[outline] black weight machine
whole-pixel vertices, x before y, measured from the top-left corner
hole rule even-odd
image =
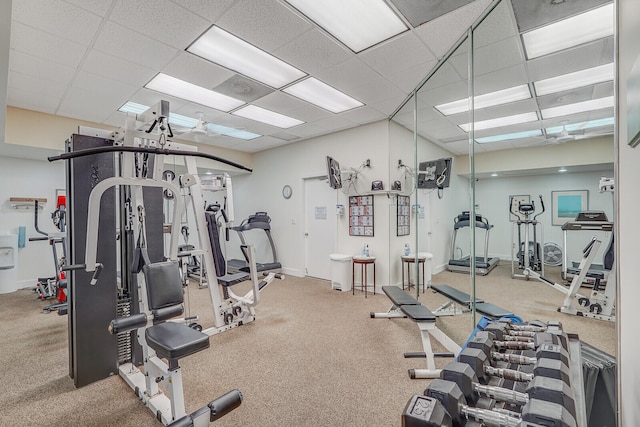
[[[541,194],[539,197],[541,210],[536,213],[535,201],[526,202],[510,200],[510,213],[514,215],[517,219],[513,224],[512,233],[512,246],[511,277],[529,279],[529,275],[522,273],[526,270],[539,271],[544,275],[544,266],[542,248],[540,241],[543,240],[543,226],[541,222],[537,221],[538,217],[545,212],[545,207]],[[517,259],[518,269],[523,272],[517,273],[515,267]],[[513,253],[514,248],[517,251],[514,258]],[[515,239],[517,233],[517,243]]]

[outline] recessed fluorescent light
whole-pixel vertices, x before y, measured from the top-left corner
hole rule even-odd
[[[614,107],[614,96],[609,96],[611,97],[600,98],[592,100],[545,109],[541,110],[543,120],[582,112]]]
[[[528,85],[522,85],[481,95],[475,97],[474,102],[474,109],[479,109],[508,103],[531,98],[531,94]],[[469,104],[468,97],[460,100],[455,101],[435,106],[436,109],[446,116],[459,113],[465,112],[469,110]]]
[[[219,110],[227,112],[244,104],[244,102],[185,81],[159,72],[150,82],[145,85],[146,88],[160,92]]]
[[[583,70],[539,81],[533,83],[538,96],[542,96],[548,94],[590,85],[613,80],[614,76],[614,67],[612,63],[596,67]]]
[[[169,122],[170,124],[182,127],[193,128],[198,124],[199,120],[197,119],[173,113],[169,113]],[[124,112],[129,112],[137,114],[141,114],[149,108],[149,107],[145,105],[139,104],[129,101],[119,108],[119,111]]]
[[[187,51],[275,88],[279,88],[307,75],[300,70],[275,57],[216,26],[212,27],[187,48]]]
[[[528,59],[531,59],[554,52],[613,35],[614,10],[613,3],[605,5],[533,30],[522,34],[523,41]]]
[[[315,105],[335,113],[343,112],[363,105],[364,104],[313,77],[311,77],[286,88],[283,91]]]
[[[600,119],[577,123],[569,124],[562,126],[558,126],[547,128],[546,129],[547,134],[552,134],[561,133],[565,128],[567,132],[573,132],[573,131],[589,129],[600,127],[609,126],[614,124],[614,117]]]
[[[314,21],[356,53],[407,30],[406,26],[402,21],[383,0],[321,0],[285,0],[310,19]]]
[[[503,117],[482,121],[478,121],[474,123],[474,130],[480,130],[499,127],[522,123],[524,123],[538,120],[538,115],[534,112],[533,112]],[[469,132],[471,124],[468,123],[459,125],[460,128],[466,132]]]
[[[250,140],[262,136],[262,135],[229,127],[224,126],[212,123],[208,123],[207,127],[210,132],[218,134],[236,138],[246,140]]]
[[[491,177],[496,177],[499,175],[497,173],[493,173],[492,172]]]
[[[563,167],[559,169],[558,172],[567,172],[567,169]]]
[[[485,137],[474,139],[478,143],[486,143],[503,141],[507,140],[520,139],[530,137],[542,136],[542,131],[539,129],[535,129],[537,130],[526,131],[514,133],[504,134]]]
[[[261,122],[282,128],[288,128],[305,123],[305,122],[259,107],[253,105],[249,105],[231,113],[236,115]]]

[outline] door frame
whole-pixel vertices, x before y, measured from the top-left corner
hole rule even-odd
[[[302,176],[302,190],[303,194],[302,201],[302,230],[303,260],[302,272],[304,277],[308,276],[307,267],[308,252],[307,245],[307,238],[305,234],[307,231],[307,199],[309,195],[307,193],[307,182],[314,180],[324,180],[328,181],[328,174],[322,174],[318,175]],[[333,238],[333,253],[337,252],[338,242],[338,222],[336,217],[336,225]],[[328,208],[327,215],[334,215],[335,204],[337,204],[338,197],[336,193],[333,209]]]

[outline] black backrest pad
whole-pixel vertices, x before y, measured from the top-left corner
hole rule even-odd
[[[143,273],[145,278],[148,296],[148,302],[151,310],[155,310],[183,303],[183,293],[181,276],[179,267],[177,263],[172,261],[147,264],[143,265]]]
[[[206,212],[206,217],[208,232],[212,250],[212,254],[216,271],[216,276],[219,277],[226,275],[226,264],[224,256],[222,253],[219,236],[219,232],[214,213]]]

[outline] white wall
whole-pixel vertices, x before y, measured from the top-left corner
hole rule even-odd
[[[46,241],[29,242],[28,237],[43,237],[35,232],[34,225],[34,212],[33,208],[26,210],[12,208],[9,202],[9,197],[21,197],[46,198],[47,202],[39,215],[39,228],[44,231],[51,232],[57,231],[51,220],[51,213],[56,209],[56,189],[65,189],[65,171],[63,162],[50,163],[45,161],[38,161],[4,157],[0,157],[1,182],[0,189],[0,234],[18,234],[18,226],[25,226],[27,239],[25,248],[19,249],[18,256],[18,288],[35,286],[38,277],[51,277],[55,274],[52,249]]]
[[[640,298],[640,287],[637,282],[640,275],[640,264],[638,260],[638,242],[640,242],[640,228],[638,224],[638,212],[640,212],[640,199],[638,189],[640,178],[640,148],[631,149],[627,145],[627,95],[626,84],[633,66],[640,55],[640,3],[636,0],[617,0],[617,24],[619,49],[617,66],[618,70],[617,116],[618,120],[618,159],[616,175],[618,219],[617,230],[617,246],[619,287],[617,305],[618,327],[618,383],[620,415],[619,426],[640,426],[640,367],[638,360],[640,345],[636,328],[640,320],[637,302]]]
[[[267,211],[272,219],[272,234],[283,266],[288,274],[303,275],[304,267],[304,211],[303,178],[326,175],[326,155],[332,156],[339,162],[343,172],[352,167],[357,169],[366,159],[370,159],[371,167],[363,169],[358,181],[358,192],[369,192],[371,180],[383,180],[387,189],[389,184],[388,157],[388,125],[386,120],[375,123],[257,153],[254,158],[254,171],[251,175],[234,177],[234,191],[236,218],[243,218],[258,210]],[[377,258],[382,261],[377,263],[377,284],[385,284],[388,280],[388,267],[389,213],[387,196],[378,194],[375,198],[375,237],[350,237],[348,231],[348,212],[338,219],[338,227],[336,252],[348,254],[358,254],[362,244],[367,243]],[[293,196],[286,201],[281,194],[282,187],[288,183],[293,189]],[[336,190],[336,203],[348,204],[348,196]]]
[[[489,254],[507,260],[511,259],[512,223],[509,222],[509,196],[514,195],[529,195],[536,205],[536,212],[540,211],[539,195],[542,195],[546,210],[537,220],[542,223],[544,238],[537,237],[540,242],[553,242],[563,246],[563,233],[560,226],[551,226],[552,210],[551,191],[566,190],[588,190],[588,209],[604,211],[610,221],[614,221],[612,193],[599,193],[599,181],[602,176],[613,177],[613,170],[597,172],[579,173],[559,173],[552,175],[538,175],[514,177],[496,177],[480,179],[476,182],[476,196],[477,212],[485,216],[494,227],[490,232],[489,247]],[[580,232],[567,232],[568,260],[579,261],[581,258],[581,251],[594,235],[603,241],[599,255],[596,255],[594,263],[600,263],[610,237],[610,233],[600,232],[595,233],[584,231]],[[484,242],[484,233],[479,231],[478,240]]]

